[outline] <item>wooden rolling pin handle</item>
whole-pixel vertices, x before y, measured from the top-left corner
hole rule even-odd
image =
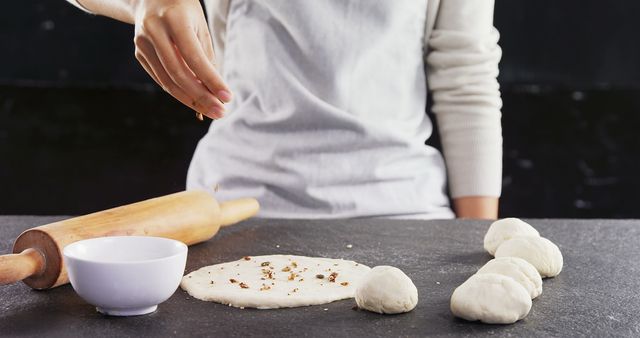
[[[258,201],[252,198],[241,198],[243,199],[238,199],[220,203],[220,226],[222,227],[237,223],[256,215],[259,210],[259,205]]]
[[[0,285],[10,284],[22,280],[31,276],[36,276],[42,273],[45,267],[45,260],[43,254],[37,250],[32,248],[29,248],[17,254],[4,255],[0,256]]]

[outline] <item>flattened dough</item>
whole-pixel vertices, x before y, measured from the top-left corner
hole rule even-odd
[[[211,301],[238,307],[269,309],[323,304],[354,297],[356,288],[361,279],[371,268],[356,262],[347,260],[287,255],[247,256],[236,261],[204,267],[183,277],[181,287],[192,296],[200,300]]]

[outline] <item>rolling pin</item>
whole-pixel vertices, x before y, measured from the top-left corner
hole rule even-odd
[[[12,254],[0,256],[0,285],[12,283],[22,280],[29,286],[35,289],[49,289],[69,282],[62,256],[62,251],[66,245],[84,239],[107,236],[127,236],[136,235],[165,237],[181,241],[188,245],[206,241],[215,235],[220,227],[236,223],[255,215],[259,208],[258,202],[253,198],[240,199],[219,203],[210,195],[203,191],[185,191],[61,221],[40,226],[24,231],[15,241]]]

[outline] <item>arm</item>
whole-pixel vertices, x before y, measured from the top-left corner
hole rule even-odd
[[[498,82],[496,78],[498,74],[498,63],[501,56],[501,51],[497,44],[498,34],[492,24],[493,18],[493,1],[441,0],[434,29],[427,42],[427,74],[434,101],[433,109],[440,130],[452,196],[457,216],[467,218],[497,218],[498,200],[501,189],[502,161],[501,102]]]
[[[181,102],[199,113],[212,118],[221,118],[225,112],[223,103],[231,100],[231,93],[215,67],[215,60],[212,42],[201,5],[198,0],[67,0],[72,4],[88,12],[106,16],[135,25],[135,56],[147,73],[165,90]]]
[[[462,197],[454,198],[454,209],[458,218],[488,219],[496,219],[498,216],[498,197],[482,196],[466,196]]]

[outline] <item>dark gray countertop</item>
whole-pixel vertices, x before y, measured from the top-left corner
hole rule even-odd
[[[147,316],[120,318],[102,316],[76,295],[70,285],[46,291],[34,291],[21,283],[0,287],[0,336],[194,336],[198,335],[233,336],[468,336],[640,336],[640,221],[584,220],[530,220],[531,224],[560,247],[564,256],[565,267],[558,277],[545,280],[542,295],[535,300],[529,316],[516,324],[500,326],[466,322],[455,318],[449,313],[449,298],[454,288],[463,282],[491,257],[482,250],[482,240],[489,223],[476,221],[337,220],[329,221],[281,220],[260,220],[256,219],[224,229],[208,242],[190,247],[186,272],[207,265],[237,259],[242,256],[281,253],[351,259],[371,266],[392,265],[400,268],[412,278],[419,291],[419,303],[416,309],[408,314],[390,316],[351,310],[356,301],[346,300],[324,305],[292,309],[266,310],[239,309],[193,299],[180,289],[154,313]],[[0,216],[0,253],[9,253],[14,239],[22,230],[57,220],[62,217]]]

